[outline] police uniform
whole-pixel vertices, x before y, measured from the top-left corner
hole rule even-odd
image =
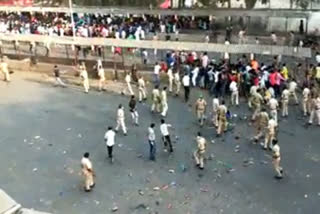
[[[143,101],[141,100],[144,99],[145,101],[146,97],[145,82],[143,78],[144,77],[140,77],[138,81],[139,97],[139,102]]]
[[[219,100],[218,98],[214,98],[213,101],[213,122],[214,126],[218,127],[218,112],[219,104]]]
[[[194,157],[197,165],[200,169],[203,169],[204,167],[204,158],[206,146],[206,142],[205,138],[204,138],[200,136],[198,136],[196,140],[197,142],[197,149],[194,153]]]
[[[127,133],[125,122],[125,114],[123,108],[123,107],[119,108],[118,107],[117,114],[117,125],[115,129],[117,132],[121,125],[122,130],[125,136]]]
[[[279,105],[278,101],[274,98],[272,98],[269,100],[269,104],[268,102],[270,109],[270,117],[274,119],[277,125],[278,121],[278,114],[277,109]]]
[[[298,99],[296,94],[296,90],[297,84],[295,81],[291,81],[289,84],[289,89],[290,97],[292,96],[294,99],[296,104],[298,104]]]
[[[274,138],[275,140],[276,129],[276,125],[277,125],[274,119],[271,118],[268,122],[267,131],[267,133],[265,137],[264,149],[267,149],[269,145],[270,150],[272,147],[272,142]]]
[[[204,116],[206,108],[207,104],[207,103],[202,97],[198,99],[196,103],[196,111],[198,120],[200,124],[200,126],[203,126],[204,119],[205,115]]]
[[[302,95],[303,95],[302,98],[303,96],[302,104],[304,116],[307,116],[307,114],[310,114],[311,110],[311,101],[310,97],[311,93],[310,89],[306,87],[307,88],[304,88]]]
[[[8,65],[6,62],[2,62],[0,66],[1,66],[1,69],[4,75],[4,80],[8,82],[10,82],[10,76],[9,72]]]
[[[288,89],[284,89],[282,93],[282,97],[281,95],[282,101],[282,116],[284,117],[288,116],[288,106],[290,93]]]
[[[254,85],[252,87],[251,85],[250,92],[250,97],[248,103],[249,108],[253,107],[252,106],[252,101],[254,96],[257,92],[258,87]]]
[[[255,137],[256,140],[259,140],[262,135],[266,136],[268,131],[268,127],[269,117],[268,113],[264,111],[263,111],[258,114],[257,129],[257,135]]]
[[[131,82],[131,76],[128,72],[128,74],[126,74],[125,79],[125,83],[126,81],[127,88],[126,88],[130,94],[130,95],[134,95],[134,93],[132,89]]]
[[[313,124],[312,123],[314,119],[315,116],[317,119],[318,124],[320,127],[320,97],[318,96],[317,98],[313,98],[312,101],[312,108],[310,116],[309,124]]]
[[[88,74],[86,70],[82,65],[80,68],[81,71],[80,75],[83,81],[83,84],[85,92],[88,93],[90,88],[89,83]]]
[[[174,83],[176,87],[175,93],[177,97],[179,94],[181,85],[179,73],[177,71],[174,75]]]
[[[161,93],[161,100],[162,112],[161,114],[164,118],[167,114],[168,108],[167,96],[167,94],[166,90],[162,90]]]
[[[152,103],[151,110],[153,113],[156,109],[157,112],[160,112],[160,108],[161,100],[159,89],[155,88],[154,90],[153,88],[152,95]]]
[[[217,134],[220,135],[223,131],[227,131],[227,117],[226,119],[227,107],[224,105],[220,105],[218,109],[218,127]]]
[[[277,174],[278,179],[279,178],[282,178],[283,175],[282,174],[283,170],[281,166],[280,165],[281,158],[280,155],[280,146],[277,144],[272,147],[273,155],[273,165],[275,170]]]
[[[101,67],[98,68],[99,83],[99,89],[101,92],[101,90],[105,88],[103,87],[105,82],[105,72],[103,68]]]
[[[84,157],[81,160],[82,175],[84,176],[85,180],[85,191],[90,191],[93,186],[95,185],[94,180],[94,174],[91,161],[88,158]]]
[[[261,94],[257,92],[256,91],[253,95],[252,100],[252,106],[254,110],[254,112],[252,116],[252,120],[255,120],[256,116],[258,115],[261,110],[261,105],[263,101],[263,98]]]

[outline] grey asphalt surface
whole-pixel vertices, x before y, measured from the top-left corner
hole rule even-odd
[[[172,139],[179,136],[174,145],[174,154],[170,155],[164,152],[159,130],[160,116],[150,114],[150,102],[137,105],[141,123],[139,127],[134,127],[127,108],[126,109],[126,121],[129,135],[126,137],[119,133],[116,139],[114,164],[110,164],[106,157],[106,148],[103,138],[107,126],[114,125],[117,106],[120,102],[127,107],[128,97],[107,93],[91,92],[87,95],[80,90],[59,88],[35,82],[39,76],[31,74],[25,75],[15,73],[10,84],[0,82],[1,105],[0,112],[0,149],[0,180],[1,188],[24,206],[49,212],[67,214],[112,213],[111,209],[117,205],[120,214],[134,213],[203,214],[215,213],[240,214],[255,214],[259,213],[274,214],[314,214],[320,207],[320,179],[319,164],[320,160],[319,127],[314,126],[306,128],[299,106],[290,106],[288,119],[280,120],[279,142],[282,154],[282,165],[285,171],[284,179],[280,181],[273,179],[274,173],[271,163],[271,153],[261,150],[260,146],[251,144],[248,139],[253,136],[254,130],[243,117],[250,114],[243,99],[239,108],[231,108],[232,113],[238,116],[231,121],[236,126],[223,137],[216,139],[214,130],[210,124],[200,129],[191,108],[182,102],[182,98],[169,97],[169,114],[167,120],[175,128],[171,131]],[[97,175],[96,186],[93,192],[87,194],[81,189],[80,162],[83,152],[91,152],[91,159]],[[208,140],[207,157],[211,157],[206,162],[204,171],[197,170],[191,155],[196,147],[194,137],[199,129]],[[157,138],[157,162],[148,161],[148,145],[146,141],[146,130],[151,122],[156,122]],[[200,92],[192,89],[192,99],[196,98]],[[246,159],[252,164],[248,166],[242,165]],[[206,98],[210,106],[212,98]],[[159,191],[154,191],[153,187],[160,187]],[[235,153],[237,144],[240,151]],[[175,173],[170,173],[168,169],[173,169]],[[234,138],[239,135],[239,140]]]

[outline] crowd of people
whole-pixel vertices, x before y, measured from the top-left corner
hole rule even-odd
[[[129,102],[128,109],[132,117],[133,124],[138,126],[139,110],[137,102],[144,102],[150,93],[151,103],[150,109],[153,114],[158,113],[162,118],[160,128],[165,151],[174,152],[170,137],[170,124],[165,123],[165,118],[170,113],[167,99],[168,93],[176,97],[181,95],[180,89],[184,88],[184,101],[190,105],[189,94],[196,87],[207,89],[213,98],[210,102],[201,95],[194,104],[196,116],[200,127],[213,124],[216,128],[217,138],[227,132],[232,114],[229,110],[241,105],[247,104],[251,110],[252,114],[250,118],[256,133],[252,138],[252,143],[256,144],[264,137],[261,147],[265,150],[272,150],[273,164],[276,174],[275,178],[283,179],[283,170],[280,164],[281,157],[278,133],[280,124],[278,114],[279,109],[283,118],[289,117],[290,103],[297,105],[301,104],[302,116],[309,117],[305,122],[311,126],[315,121],[320,127],[320,98],[319,94],[320,74],[320,65],[311,65],[306,69],[300,64],[290,71],[285,63],[280,63],[279,58],[275,57],[273,63],[269,65],[258,62],[253,56],[250,60],[244,54],[235,64],[226,59],[216,62],[212,61],[205,52],[199,56],[195,53],[186,54],[181,52],[179,53],[168,53],[166,61],[164,65],[156,63],[154,68],[153,79],[153,87],[149,93],[142,75],[138,75],[137,81],[138,101],[132,84],[134,79],[132,73],[128,72],[125,77],[125,87],[122,94],[127,94],[131,97]],[[121,126],[124,135],[128,135],[125,120],[125,106],[119,105],[117,113],[117,125],[115,129],[109,127],[109,131],[115,134],[106,134],[106,142],[109,147],[114,144],[114,137],[108,135],[115,136]],[[196,164],[200,169],[204,169],[204,163],[206,147],[206,140],[199,131],[197,135],[197,148],[194,154]],[[156,160],[156,138],[154,130],[156,124],[152,123],[148,129],[148,136],[150,147],[150,160]],[[160,81],[160,74],[167,77],[167,82]],[[112,160],[112,149],[108,148],[109,156]],[[209,112],[213,115],[209,120],[207,116]],[[213,103],[210,107],[207,103]]]

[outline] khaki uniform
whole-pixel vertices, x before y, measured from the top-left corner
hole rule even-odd
[[[82,69],[80,75],[83,81],[83,84],[85,92],[88,93],[90,88],[89,83],[88,74],[86,70],[87,69]]]
[[[145,83],[144,79],[142,77],[140,78],[139,78],[138,82],[139,96],[139,100],[141,103],[142,99],[146,99],[146,96]]]
[[[296,94],[296,90],[297,84],[295,81],[291,81],[289,84],[289,89],[290,97],[293,97],[295,101],[296,104],[298,104],[298,99]]]
[[[272,148],[272,140],[275,139],[276,129],[276,123],[274,119],[270,119],[268,122],[267,131],[267,135],[266,133],[264,147],[266,149],[267,149],[269,145],[269,148]]]
[[[281,158],[280,155],[280,146],[276,144],[277,145],[274,145],[272,149],[273,153],[273,162],[272,160],[273,165],[278,177],[282,177],[282,172],[283,170],[281,166],[280,165]]]
[[[1,71],[3,72],[4,76],[4,80],[10,82],[10,76],[9,72],[8,65],[6,62],[2,62],[0,65]]]
[[[197,140],[197,149],[194,153],[194,157],[197,165],[202,169],[204,168],[204,158],[206,146],[206,142],[205,138],[198,136],[196,142]]]
[[[84,182],[85,190],[89,192],[94,185],[94,174],[91,161],[87,158],[83,157],[81,160],[81,171],[85,181]]]
[[[197,117],[201,126],[203,126],[205,114],[205,110],[206,110],[207,103],[203,98],[199,98],[196,103],[196,109]]]
[[[254,97],[254,96],[257,92],[258,87],[254,85],[252,87],[251,85],[250,92],[250,97],[248,103],[249,108],[253,107],[252,106],[252,101]]]
[[[304,88],[302,95],[303,95],[302,98],[303,96],[302,104],[304,116],[306,116],[311,113],[311,92],[309,88]]]
[[[220,105],[218,109],[218,127],[217,134],[220,135],[223,131],[227,131],[227,117],[226,119],[227,107],[224,105]]]
[[[174,75],[174,83],[176,87],[176,89],[175,94],[178,95],[179,95],[180,90],[181,86],[180,77],[178,72],[177,71]]]
[[[266,136],[268,131],[268,128],[269,116],[267,112],[261,112],[258,114],[257,129],[257,135],[255,137],[256,140],[259,140],[263,135]]]
[[[117,125],[115,129],[117,132],[121,125],[122,130],[125,135],[127,134],[127,131],[125,123],[125,116],[123,108],[118,108],[117,115]]]
[[[269,104],[270,110],[270,117],[275,120],[276,124],[278,123],[278,114],[277,110],[279,105],[278,101],[274,98],[271,98],[269,101],[268,106]]]
[[[288,116],[288,106],[290,93],[289,90],[285,89],[286,90],[283,90],[281,98],[282,100],[282,115],[283,117]]]
[[[213,122],[214,126],[218,127],[218,112],[219,104],[219,100],[218,98],[214,98],[213,101]]]
[[[315,116],[317,119],[318,124],[320,127],[320,97],[316,98],[313,98],[312,101],[312,108],[309,121],[309,124],[312,124]]]
[[[260,113],[261,109],[261,105],[263,101],[263,99],[262,95],[257,92],[256,91],[253,95],[251,103],[252,103],[252,106],[254,110],[254,112],[252,116],[252,120],[255,120],[256,116]]]
[[[134,95],[134,93],[132,89],[131,82],[131,78],[130,74],[127,74],[125,77],[125,81],[127,86],[125,90],[123,92],[124,94],[126,89],[128,91],[130,95]]]
[[[162,90],[161,93],[161,100],[162,112],[161,114],[164,118],[167,114],[168,109],[167,96],[167,92],[164,90]]]
[[[106,88],[104,86],[105,82],[105,72],[103,68],[99,68],[101,69],[98,69],[99,83],[99,89],[101,92],[101,90]]]
[[[160,112],[160,108],[161,100],[159,89],[153,89],[152,94],[152,103],[151,110],[153,113],[156,109],[157,112]]]

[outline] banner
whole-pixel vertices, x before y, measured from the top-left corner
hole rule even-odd
[[[0,6],[32,6],[33,2],[33,0],[0,0]]]

